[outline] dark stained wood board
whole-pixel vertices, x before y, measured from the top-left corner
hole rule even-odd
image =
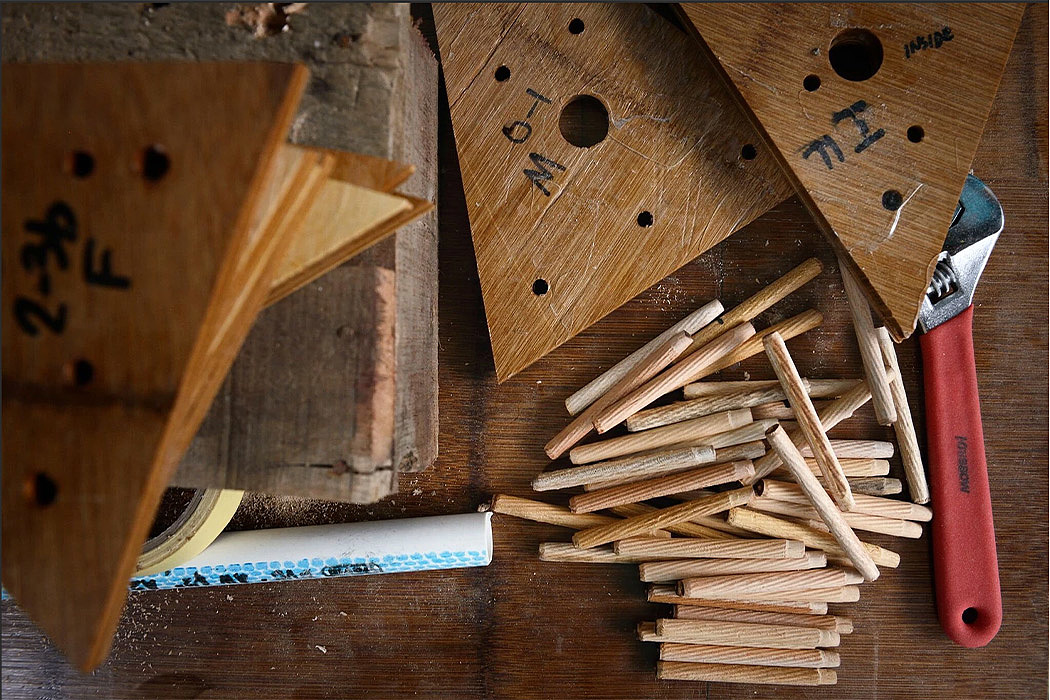
[[[436,213],[431,213],[261,313],[224,386],[175,477],[175,483],[190,486],[223,486],[339,500],[372,501],[396,489],[396,471],[426,469],[437,455]],[[226,14],[233,4],[172,4],[98,3],[89,5],[5,5],[3,12],[3,58],[8,61],[77,60],[264,60],[307,63],[312,76],[289,138],[294,143],[361,153],[414,165],[416,170],[399,191],[430,201],[436,200],[436,157],[433,140],[421,136],[434,130],[437,74],[434,57],[412,29],[406,5],[318,4],[288,18],[289,31],[256,40],[246,28],[227,25]],[[388,350],[395,351],[396,395],[380,389],[390,381]]]
[[[1024,6],[1019,4],[954,4],[685,3],[680,10],[699,38],[698,48],[710,57],[727,83],[731,84],[797,191],[842,258],[856,271],[874,308],[898,342],[912,332],[1010,49]]]
[[[497,374],[503,381],[785,198],[790,189],[769,155],[758,158],[757,136],[710,64],[694,52],[690,40],[646,7],[626,4],[435,4],[435,18]],[[586,132],[570,118],[582,103],[607,132]]]
[[[843,606],[859,629],[844,640],[840,685],[810,690],[657,682],[654,678],[656,648],[633,640],[633,625],[671,608],[644,603],[635,569],[544,564],[536,559],[537,542],[567,538],[567,530],[501,518],[494,520],[495,561],[486,569],[132,595],[111,660],[92,677],[74,673],[9,600],[3,604],[3,692],[11,698],[255,698],[260,695],[342,699],[353,694],[377,698],[785,698],[1046,698],[1047,674],[1047,376],[1031,368],[1047,355],[1047,7],[1027,10],[974,164],[1007,208],[1007,227],[978,289],[975,338],[1006,612],[1002,632],[986,650],[966,650],[950,644],[934,619],[927,538],[902,547],[903,569],[886,574],[856,605]],[[529,496],[528,482],[548,464],[541,446],[566,420],[562,402],[567,395],[712,294],[735,303],[815,249],[832,266],[821,236],[800,202],[786,203],[648,290],[511,381],[497,385],[447,113],[442,124],[440,354],[442,455],[431,471],[401,477],[401,493],[367,508],[325,503],[311,507],[284,499],[254,498],[235,519],[239,528],[466,512],[497,491]],[[773,307],[762,323],[800,311],[813,302],[828,315],[826,332],[789,342],[803,370],[830,376],[861,376],[860,356],[848,337],[850,322],[836,275],[829,269],[783,308]],[[922,424],[918,343],[909,339],[900,349],[902,367],[920,431]],[[890,437],[868,412],[835,434]],[[773,376],[758,359],[723,374],[728,378]]]
[[[300,195],[315,194],[333,165],[315,172],[313,153],[289,154],[294,167],[280,166],[280,148],[309,76],[300,64],[143,64],[4,65],[4,165],[3,338],[3,583],[78,666],[90,671],[105,657],[126,596],[126,586],[161,496],[265,298],[272,277],[291,241],[292,221],[306,212]],[[91,571],[81,586],[68,586],[68,571]],[[236,89],[224,90],[222,84],[237,81]]]

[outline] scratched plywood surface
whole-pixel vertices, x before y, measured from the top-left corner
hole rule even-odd
[[[329,169],[316,172],[308,157],[288,166],[295,177],[272,178],[279,143],[284,138],[307,78],[302,66],[263,64],[165,64],[3,66],[3,474],[3,584],[77,666],[92,667],[104,657],[126,596],[126,584],[161,495],[262,302],[274,267],[287,247],[289,227],[302,208],[296,202],[297,176],[321,183]],[[91,571],[78,585],[69,586],[69,572]]]
[[[601,4],[506,5],[436,4],[434,14],[497,375],[505,380],[782,200],[791,189],[714,70],[674,26],[641,5]],[[608,134],[590,147],[573,146],[558,127],[563,109],[580,95],[597,98],[607,112]],[[758,147],[750,160],[741,154],[748,145]]]
[[[871,303],[898,341],[913,332],[919,309],[981,135],[1024,8],[1018,4],[711,4],[682,4],[684,15],[721,67],[723,76],[734,86],[818,224],[864,280]],[[868,78],[863,64],[882,56],[876,72]]]

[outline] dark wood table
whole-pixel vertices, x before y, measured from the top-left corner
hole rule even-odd
[[[535,549],[542,540],[567,540],[567,530],[500,517],[494,518],[495,558],[488,568],[132,594],[108,662],[92,675],[76,673],[9,600],[3,603],[3,696],[45,698],[471,697],[520,698],[818,697],[1031,698],[1047,695],[1048,248],[1047,101],[1047,5],[1027,10],[973,169],[995,190],[1006,211],[1006,229],[977,290],[974,334],[996,524],[1005,618],[1000,633],[987,648],[972,651],[953,645],[939,629],[933,606],[929,541],[872,539],[900,551],[903,563],[863,589],[860,602],[832,607],[855,620],[856,632],[843,638],[837,687],[798,689],[656,681],[656,645],[639,643],[633,634],[636,623],[660,616],[668,608],[646,603],[636,567],[539,563]],[[279,499],[256,498],[238,517],[239,527],[469,512],[498,492],[530,496],[529,479],[548,466],[541,445],[567,421],[562,402],[568,394],[699,304],[716,296],[730,306],[812,254],[827,264],[822,276],[760,318],[762,326],[813,306],[826,315],[825,326],[790,343],[805,376],[860,377],[860,363],[832,256],[798,201],[786,202],[502,386],[496,384],[455,154],[446,111],[441,126],[440,361],[441,457],[429,472],[403,476],[400,494],[368,508],[328,504],[309,507]],[[920,432],[923,422],[918,344],[912,339],[899,348],[902,369]],[[836,436],[892,439],[867,410],[834,431]],[[772,378],[763,358],[755,358],[723,373],[726,378]]]

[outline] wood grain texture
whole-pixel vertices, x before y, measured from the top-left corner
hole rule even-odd
[[[352,692],[382,700],[409,697],[611,700],[713,698],[797,699],[817,696],[848,700],[915,697],[918,677],[924,699],[1047,697],[1047,375],[1031,368],[1047,351],[1047,5],[1028,9],[974,164],[1006,207],[1007,226],[978,288],[974,330],[1005,610],[1004,624],[993,644],[977,653],[954,645],[942,633],[934,612],[928,540],[895,541],[872,534],[872,540],[900,550],[901,568],[887,571],[858,604],[831,605],[833,614],[850,616],[857,630],[839,646],[842,673],[834,690],[655,681],[656,647],[636,640],[636,623],[670,615],[671,607],[649,602],[635,566],[541,562],[536,555],[539,542],[567,540],[568,529],[495,516],[493,564],[486,568],[219,589],[190,589],[132,594],[109,661],[92,677],[75,673],[11,600],[2,603],[4,698],[103,697],[118,700],[196,696],[202,700],[253,700],[261,696],[341,699]],[[512,381],[497,384],[447,112],[441,116],[442,171],[440,265],[441,456],[430,471],[401,477],[402,493],[371,506],[302,503],[269,497],[249,497],[234,526],[259,527],[467,512],[499,492],[534,498],[528,482],[549,464],[541,446],[566,423],[563,399],[694,309],[716,296],[730,308],[813,253],[826,265],[820,277],[759,318],[761,326],[813,307],[825,312],[825,325],[788,343],[804,377],[860,377],[862,371],[833,257],[799,201],[778,207],[563,345]],[[926,449],[918,343],[910,339],[897,348],[922,449]],[[892,431],[878,426],[869,407],[831,432],[834,437],[893,439]],[[758,355],[710,379],[774,380],[765,358]],[[904,478],[898,457],[892,457],[892,476]],[[158,27],[172,5],[149,16]],[[1011,328],[1013,342],[1003,343],[1003,328]]]
[[[272,275],[290,241],[291,220],[300,210],[293,200],[313,165],[313,155],[295,159],[276,178],[278,150],[308,77],[303,67],[258,64],[180,66],[172,63],[144,65],[4,65],[3,189],[9,205],[3,208],[3,306],[8,311],[3,338],[3,584],[80,668],[91,669],[105,657],[126,596],[126,585],[162,493],[263,300]],[[89,154],[92,171],[63,170],[75,153]],[[68,570],[89,569],[94,575],[82,586],[68,587]],[[145,151],[169,158],[165,172],[150,168]],[[18,311],[36,303],[44,313]],[[222,85],[237,82],[232,93]]]
[[[779,202],[789,190],[771,158],[744,159],[740,150],[758,138],[709,64],[692,50],[689,40],[651,11],[639,5],[587,4],[526,5],[436,4],[434,12],[497,375],[504,381]],[[568,141],[559,127],[565,106],[582,94],[598,100],[607,114],[608,133],[599,143],[581,148]],[[567,25],[576,18],[586,29],[574,35]],[[546,292],[533,293],[534,281],[545,280]]]
[[[735,87],[764,139],[829,240],[858,271],[872,305],[897,340],[910,336],[980,138],[1023,12],[1021,4],[842,4],[682,4],[683,13],[721,69],[721,75]],[[865,56],[880,56],[875,72],[836,69],[851,62],[837,57],[844,44],[851,44]],[[912,142],[907,131],[915,125],[924,130],[920,142]],[[883,204],[887,192],[895,192],[896,204]]]
[[[258,317],[231,372],[175,476],[176,483],[190,487],[224,487],[337,500],[375,500],[396,490],[396,472],[421,470],[432,464],[437,452],[436,214],[430,213],[270,307]],[[437,191],[436,143],[419,135],[433,133],[436,122],[437,67],[433,55],[412,27],[405,5],[322,4],[290,17],[288,32],[256,40],[248,30],[227,26],[223,4],[151,6],[115,3],[53,5],[4,5],[3,52],[4,61],[258,60],[307,63],[312,76],[288,139],[294,144],[338,150],[416,166],[407,178],[402,166],[380,176],[406,196],[435,202]],[[354,422],[380,401],[394,406],[393,445],[384,459],[364,471],[355,471],[354,434],[374,427]],[[384,384],[383,347],[396,347],[396,395],[379,396],[374,388]],[[345,160],[335,176],[365,187],[380,182],[347,175],[354,163]],[[397,276],[394,287],[376,285],[391,271]],[[388,325],[383,309],[395,309],[395,326]]]

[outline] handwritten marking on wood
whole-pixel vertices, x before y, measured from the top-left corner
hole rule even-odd
[[[165,486],[260,306],[309,188],[322,184],[333,164],[303,157],[272,201],[261,195],[273,187],[276,156],[306,82],[305,68],[276,64],[4,64],[2,80],[3,211],[2,304],[6,328],[2,340],[3,404],[2,574],[4,586],[51,639],[81,668],[93,668],[105,656],[126,596],[127,583]],[[47,302],[48,313],[62,313],[62,323],[30,333],[9,315],[20,298]],[[94,575],[70,585],[69,571],[92,570]],[[32,237],[47,241],[43,248],[24,248]]]
[[[733,87],[814,218],[847,263],[855,267],[874,308],[898,341],[910,334],[984,126],[1023,11],[1022,4],[682,4],[682,12],[700,39],[698,50],[705,52]]]
[[[643,6],[594,4],[505,5],[439,4],[433,8],[497,375],[503,381],[786,198],[790,188],[767,151],[753,148],[759,139],[713,69],[692,47],[691,39]]]

